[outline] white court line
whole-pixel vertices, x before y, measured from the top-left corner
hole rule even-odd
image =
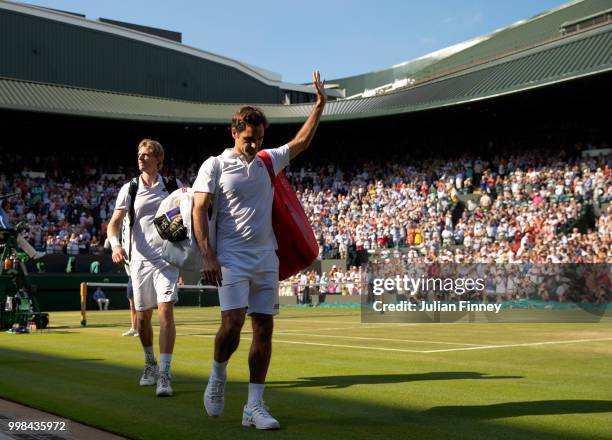
[[[483,346],[483,344],[465,343],[439,341],[408,339],[383,338],[371,337],[348,336],[338,335],[326,335],[310,333],[307,333],[307,330],[287,330],[283,331],[274,331],[274,335],[301,336],[309,336],[325,338],[346,339],[377,341],[404,342],[413,343],[433,344],[442,345],[474,346]],[[207,330],[202,328],[186,327],[180,326],[180,330],[189,330],[200,331]],[[242,330],[241,334],[252,334],[252,330]],[[188,333],[177,333],[177,336],[186,336],[191,335]],[[344,330],[348,328],[334,328],[333,330]],[[314,329],[318,331],[325,330],[331,330],[333,329]]]
[[[360,320],[343,321],[335,320],[316,320],[304,319],[297,317],[291,317],[281,318],[275,317],[275,321],[293,321],[296,323],[323,323],[330,324],[328,323],[341,324],[348,324],[352,325],[360,323]]]
[[[364,328],[376,328],[374,327],[364,327],[358,326],[360,327],[343,327],[321,328],[314,328],[315,330],[320,331],[344,330]],[[296,329],[294,330],[288,329],[282,331],[286,332],[302,332],[312,330],[314,329],[312,327],[308,327],[306,328]]]
[[[611,341],[612,338],[599,338],[597,339],[583,339],[575,340],[553,341],[540,342],[517,344],[495,345],[486,345],[474,347],[470,347],[449,349],[425,350],[417,350],[393,348],[377,347],[339,344],[320,343],[297,341],[291,341],[279,339],[274,340],[274,343],[281,343],[303,345],[331,347],[383,351],[414,353],[427,354],[444,352],[461,351],[487,349],[532,346],[544,345],[565,344],[586,342]],[[216,335],[189,335],[187,336],[214,338]]]
[[[311,326],[297,329],[284,329],[283,332],[303,332],[312,330],[321,331],[343,330],[362,329],[371,329],[382,328],[375,326],[368,326],[365,324],[360,326],[340,327],[320,328]]]
[[[363,324],[363,326],[338,327],[328,328],[321,328],[310,326],[304,323],[303,327],[295,330],[291,329],[287,329],[283,331],[293,331],[316,330],[342,330],[346,329],[367,328],[377,328],[375,327],[365,327],[372,324]],[[179,320],[177,323],[177,328],[180,327],[184,329],[190,329],[188,330],[196,329],[204,327],[213,327],[218,328],[222,322],[214,323],[209,323],[197,324],[197,328],[191,325],[182,325]],[[246,321],[245,323],[245,327],[250,326]],[[287,325],[284,321],[282,324],[279,323],[279,325]],[[295,324],[302,324],[300,321]],[[346,323],[349,324],[355,324],[353,323]]]
[[[274,334],[297,336],[301,335],[318,337],[325,338],[350,339],[360,340],[383,341],[401,342],[420,343],[438,344],[447,345],[472,346],[478,347],[482,347],[482,344],[463,343],[453,342],[435,341],[425,340],[403,339],[386,338],[366,337],[351,336],[335,335],[324,335],[308,333],[299,334],[286,332],[274,332]]]
[[[359,346],[354,345],[334,344],[316,343],[297,341],[291,341],[279,339],[275,339],[274,343],[283,343],[305,345],[319,346],[334,347],[344,348],[359,349],[382,351],[405,352],[410,353],[423,353],[423,350],[400,349],[388,348],[381,347]]]
[[[427,322],[408,323],[402,322],[362,322],[361,319],[348,321],[330,320],[316,320],[304,319],[297,317],[282,317],[284,318],[275,317],[275,321],[292,321],[297,324],[302,323],[323,323],[346,324],[354,325],[355,324],[377,326],[381,327],[398,326],[415,326],[430,325],[433,323]],[[445,325],[468,324],[464,322],[443,322],[434,324],[438,325]]]
[[[283,329],[283,332],[303,332],[312,330],[319,331],[351,330],[352,329],[366,329],[387,328],[391,326],[407,326],[422,325],[419,323],[365,323],[358,326],[340,327],[321,328],[304,325],[304,328],[292,329]],[[213,327],[218,330],[220,323],[208,324],[202,324],[197,327],[186,325],[181,325],[179,321],[176,326],[182,330],[201,330],[207,327]],[[464,345],[482,345],[480,344],[461,344]],[[253,333],[250,331],[243,331],[243,333]],[[302,324],[302,322],[298,322],[295,324]],[[323,322],[322,320],[317,322]]]
[[[430,322],[406,323],[394,322],[363,322],[359,320],[348,321],[316,320],[311,320],[303,319],[295,317],[291,317],[281,318],[275,317],[275,321],[293,321],[297,324],[302,323],[324,323],[347,324],[358,324],[365,325],[378,326],[382,328],[393,326],[421,326],[434,324],[438,326],[445,325],[454,325],[469,324],[466,322],[438,322],[434,323]]]
[[[275,343],[283,343],[303,345],[334,347],[357,349],[365,349],[381,351],[407,352],[410,353],[421,353],[424,351],[418,350],[402,349],[398,349],[378,347],[360,346],[350,345],[336,344],[316,343],[296,341],[292,341],[277,339],[272,342]],[[214,335],[190,335],[196,337],[214,337]]]
[[[574,340],[552,341],[539,342],[527,343],[515,344],[493,345],[489,345],[473,347],[461,348],[445,349],[441,349],[422,351],[422,353],[426,353],[449,352],[456,351],[477,350],[499,348],[524,347],[533,346],[578,343],[585,342],[608,341],[612,341],[612,338],[599,338],[597,339],[584,339]]]
[[[364,323],[358,326],[342,327],[321,328],[315,327],[307,327],[295,330],[291,329],[287,329],[282,331],[289,332],[296,332],[312,330],[321,331],[341,330],[362,329],[366,329],[387,328],[391,326],[401,326],[399,327],[407,326],[411,326],[422,325],[422,323]]]

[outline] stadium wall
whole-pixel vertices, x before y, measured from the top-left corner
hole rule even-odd
[[[79,290],[81,282],[116,283],[127,283],[127,275],[121,275],[118,276],[82,274],[77,275],[61,274],[39,274],[41,275],[30,275],[30,282],[35,288],[35,294],[41,310],[45,312],[56,311],[75,311],[80,310],[80,299]],[[125,289],[103,289],[105,294],[110,300],[110,309],[129,309],[129,304],[126,298],[126,293]],[[88,296],[87,309],[92,310],[99,309],[93,300],[93,288]]]
[[[80,283],[85,282],[108,283],[128,283],[127,275],[58,274],[36,274],[30,276],[30,281],[35,288],[35,295],[42,312],[63,311],[80,311]],[[218,293],[214,290],[206,290],[201,294],[197,292],[180,292],[178,306],[219,306]],[[126,297],[126,288],[103,288],[104,294],[110,300],[109,309],[129,309],[129,304]],[[87,304],[87,310],[99,310],[93,299],[94,288],[90,287],[88,291]]]

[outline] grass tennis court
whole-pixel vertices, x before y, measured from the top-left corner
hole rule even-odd
[[[225,413],[215,420],[206,416],[202,408],[202,394],[210,367],[213,339],[218,323],[219,308],[180,308],[176,308],[177,341],[173,363],[174,398],[156,398],[152,387],[138,387],[144,357],[137,338],[120,336],[129,326],[128,311],[88,312],[88,328],[79,327],[79,312],[52,312],[50,330],[28,335],[0,334],[0,396],[131,438],[154,439],[185,438],[246,438],[329,439],[333,438],[514,439],[612,439],[612,324],[361,324],[358,310],[284,308],[276,322],[275,344],[265,397],[272,414],[281,422],[281,431],[267,433],[241,427],[240,420],[247,393],[248,373],[246,358],[250,340],[250,321],[246,323],[242,343],[229,365]]]

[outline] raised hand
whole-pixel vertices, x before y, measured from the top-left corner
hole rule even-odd
[[[317,94],[317,103],[325,104],[327,100],[327,97],[324,86],[325,86],[325,80],[321,81],[320,73],[317,69],[313,73],[313,86],[315,87]]]
[[[313,73],[313,86],[316,91],[316,103],[312,107],[312,109],[308,117],[294,138],[287,143],[290,153],[290,159],[294,158],[309,147],[323,113],[325,105],[327,101],[327,96],[325,90],[325,81],[321,81],[320,71],[316,70]]]

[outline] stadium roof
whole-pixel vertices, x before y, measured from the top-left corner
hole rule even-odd
[[[285,90],[313,93],[313,88],[308,85],[296,84],[283,82],[280,74],[243,62],[186,45],[168,38],[160,36],[164,32],[168,34],[179,34],[175,32],[154,29],[160,35],[154,35],[143,31],[152,28],[100,18],[96,20],[87,19],[84,15],[4,0],[0,0],[0,9],[87,29],[117,36],[163,48],[233,68],[268,86],[278,87]],[[337,97],[342,97],[340,91],[333,91],[332,94]]]
[[[329,102],[322,120],[343,120],[405,113],[475,101],[545,86],[605,72],[612,70],[612,24],[606,24],[599,27],[574,34],[465,70],[394,92],[369,98],[349,99]],[[236,108],[237,104],[208,104],[130,95],[9,79],[0,79],[0,108],[18,110],[124,119],[186,123],[227,123]],[[271,121],[279,123],[295,123],[303,121],[309,113],[311,105],[307,104],[291,105],[260,105]]]
[[[346,97],[352,96],[406,79],[421,81],[448,74],[459,69],[506,55],[513,52],[562,37],[561,26],[568,21],[579,21],[588,16],[597,15],[612,7],[612,0],[573,0],[564,4],[495,31],[409,61],[374,72],[330,80],[346,90]]]

